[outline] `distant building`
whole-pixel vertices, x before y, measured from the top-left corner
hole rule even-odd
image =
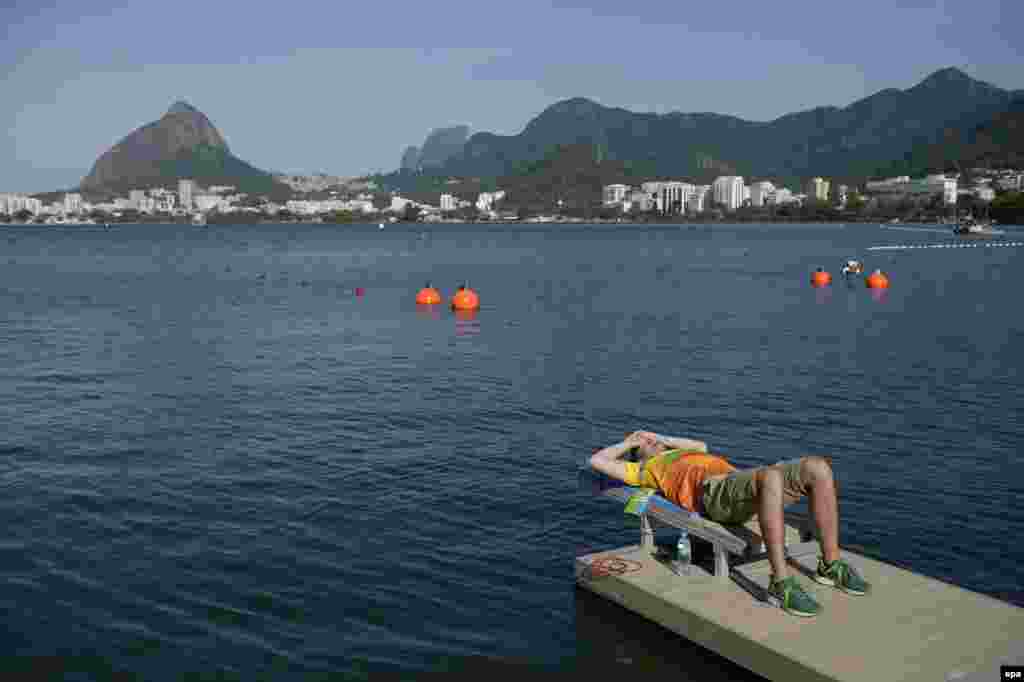
[[[653,208],[654,204],[651,194],[642,190],[632,190],[622,202],[623,212],[637,211],[644,212],[650,211]]]
[[[231,192],[234,192],[236,188],[233,186],[210,186],[207,191],[210,194],[223,194]]]
[[[130,207],[136,210],[141,210],[141,205],[146,198],[146,192],[143,190],[130,190],[129,195],[129,203]]]
[[[180,179],[178,185],[178,192],[180,204],[184,210],[191,211],[193,206],[193,195],[195,188],[195,182],[189,179]]]
[[[457,200],[455,196],[446,193],[440,196],[440,211],[453,211],[457,209]]]
[[[847,185],[842,184],[837,187],[835,198],[837,203],[840,208],[845,208],[849,197],[849,189]]]
[[[765,181],[761,181],[750,184],[749,189],[750,194],[749,198],[751,206],[758,207],[764,206],[768,202],[768,198],[775,188],[772,182]]]
[[[985,201],[990,201],[994,200],[995,196],[995,190],[990,187],[983,187],[977,187],[974,192],[978,199]]]
[[[662,183],[656,196],[658,209],[663,212],[668,213],[681,213],[685,210],[687,197],[693,192],[694,187],[692,184],[676,181]]]
[[[493,204],[496,202],[501,200],[505,195],[505,191],[501,190],[493,192],[484,192],[479,195],[476,204],[478,210],[486,212],[493,210]]]
[[[958,192],[958,180],[941,174],[934,174],[922,179],[913,180],[908,176],[899,176],[879,181],[867,181],[865,190],[870,194],[878,195],[890,199],[899,199],[911,197],[926,197],[930,195],[942,195],[944,204],[955,204]]]
[[[64,195],[63,204],[63,212],[66,213],[76,214],[81,212],[83,207],[82,196],[78,193],[68,193]]]
[[[631,190],[630,186],[622,184],[612,184],[603,187],[603,205],[608,206],[622,203]]]
[[[773,205],[782,205],[799,201],[799,199],[793,195],[792,191],[787,188],[777,188],[767,196],[767,203]]]
[[[806,191],[807,197],[812,200],[827,202],[829,198],[830,182],[820,177],[815,177],[808,181]]]
[[[742,205],[744,198],[744,178],[741,176],[721,176],[715,180],[712,186],[714,201],[725,206],[729,210],[735,210]]]
[[[415,203],[410,200],[397,196],[393,196],[388,210],[395,212],[403,212],[409,204]]]
[[[13,215],[23,210],[29,211],[33,216],[38,215],[43,212],[43,205],[41,200],[29,197],[25,195],[10,194],[0,195],[0,212],[10,215]]]
[[[691,213],[702,213],[706,208],[706,201],[711,191],[711,186],[703,185],[705,186],[696,186],[687,199],[686,206],[686,210]]]
[[[199,194],[192,197],[193,204],[195,209],[201,212],[206,212],[221,208],[227,205],[220,196],[213,194]]]
[[[1024,187],[1024,175],[1018,174],[1011,174],[999,178],[995,180],[996,187],[1003,190],[1012,191],[1021,191]]]

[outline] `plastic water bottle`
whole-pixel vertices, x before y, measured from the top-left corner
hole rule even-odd
[[[675,556],[670,566],[671,570],[677,575],[689,575],[691,563],[691,546],[688,532],[682,528],[677,543]]]

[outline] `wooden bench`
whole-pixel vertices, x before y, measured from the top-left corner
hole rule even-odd
[[[654,523],[685,530],[690,534],[710,543],[714,554],[714,575],[721,579],[729,578],[731,565],[764,559],[765,549],[756,517],[743,525],[723,525],[681,507],[654,493],[648,499],[646,509],[640,515],[642,547],[654,550]],[[647,489],[629,486],[592,469],[588,462],[580,470],[580,487],[597,496],[625,504],[633,494],[647,491]],[[791,557],[801,556],[817,548],[816,531],[809,520],[787,513],[786,552]]]

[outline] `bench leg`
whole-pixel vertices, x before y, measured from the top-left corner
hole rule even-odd
[[[728,559],[728,555],[726,550],[718,544],[713,544],[714,556],[714,573],[715,577],[721,580],[728,579],[730,573]]]
[[[641,532],[641,537],[640,544],[643,549],[653,553],[655,548],[654,535],[653,529],[651,525],[650,520],[647,514],[640,514]]]

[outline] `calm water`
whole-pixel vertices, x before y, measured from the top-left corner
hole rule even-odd
[[[990,248],[866,252],[868,245],[947,241],[943,235],[860,226],[570,226],[305,226],[217,227],[159,226],[6,229],[0,232],[0,522],[1,670],[43,664],[93,680],[123,669],[157,681],[217,669],[247,680],[264,671],[284,680],[306,671],[423,671],[493,659],[568,669],[586,662],[615,662],[627,669],[679,670],[697,679],[741,679],[734,667],[614,606],[574,589],[572,556],[636,540],[620,508],[577,491],[576,468],[594,450],[637,428],[700,437],[741,465],[757,465],[812,452],[831,455],[841,486],[842,541],[899,565],[1024,605],[1024,460],[1022,248]],[[828,291],[808,287],[808,272],[855,257],[890,273],[893,287],[881,297],[838,278]],[[473,317],[417,310],[412,296],[429,279],[448,296],[464,278],[481,294],[483,308]]]

